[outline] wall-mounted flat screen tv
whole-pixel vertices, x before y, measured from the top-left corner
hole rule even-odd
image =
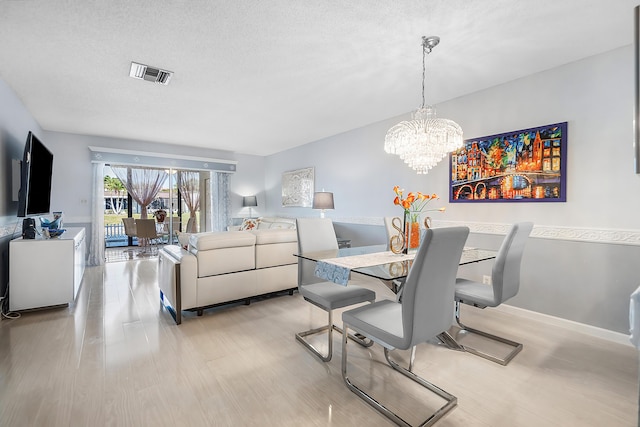
[[[26,141],[21,169],[21,185],[19,194],[18,211],[18,217],[45,214],[50,212],[50,201],[52,177],[53,165],[53,155],[30,130]]]

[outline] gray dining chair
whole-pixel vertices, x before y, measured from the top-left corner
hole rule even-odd
[[[376,297],[375,292],[367,288],[352,284],[345,286],[323,280],[315,276],[315,262],[298,258],[298,286],[299,292],[306,301],[328,313],[328,321],[327,325],[295,334],[296,339],[323,361],[327,362],[331,360],[333,344],[332,337],[332,330],[343,332],[340,328],[333,324],[333,310],[361,303],[374,302]],[[338,245],[332,221],[328,218],[301,218],[296,220],[299,253],[333,250],[338,251]],[[327,331],[328,339],[327,353],[325,355],[304,338]],[[366,341],[352,335],[352,338],[361,345],[369,346],[374,344],[370,341]]]
[[[422,425],[431,425],[443,416],[457,404],[456,397],[424,379],[413,372],[413,358],[416,354],[412,351],[408,369],[401,366],[391,358],[390,351],[396,349],[406,350],[435,337],[449,329],[453,321],[453,298],[457,271],[463,248],[469,232],[468,227],[452,227],[426,230],[423,241],[417,253],[404,286],[403,297],[401,301],[382,300],[369,305],[348,310],[342,314],[343,326],[342,353],[342,376],[349,389],[377,410],[399,425],[409,425],[403,418],[386,407],[350,379],[347,374],[348,357],[347,348],[347,337],[349,328],[383,346],[386,360],[392,368],[444,399],[446,403],[430,416]]]
[[[460,319],[460,304],[466,304],[482,309],[489,307],[496,307],[516,295],[519,291],[521,263],[526,242],[534,224],[530,222],[523,222],[512,225],[500,248],[492,269],[491,280],[491,286],[459,277],[456,282],[455,299],[455,315],[457,323],[464,332],[479,335],[514,348],[504,357],[500,357],[463,344],[464,350],[503,365],[507,365],[522,349],[523,344],[469,327],[463,324]]]

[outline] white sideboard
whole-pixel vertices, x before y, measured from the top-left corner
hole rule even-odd
[[[80,287],[85,267],[86,240],[85,242],[85,228],[69,228],[58,238],[46,239],[39,236],[35,239],[15,239],[10,241],[9,256],[9,311],[16,311],[67,304],[74,301]]]

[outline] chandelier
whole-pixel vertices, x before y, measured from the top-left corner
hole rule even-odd
[[[425,174],[438,163],[450,152],[460,148],[463,144],[463,132],[460,126],[452,120],[437,118],[435,108],[429,105],[425,106],[425,58],[439,42],[440,38],[436,36],[422,37],[423,43],[422,106],[412,114],[412,121],[403,121],[390,128],[386,135],[384,148],[387,153],[396,154],[406,163],[419,174]]]

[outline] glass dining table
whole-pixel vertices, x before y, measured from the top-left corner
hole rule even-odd
[[[400,300],[404,280],[409,273],[414,258],[417,251],[409,254],[394,254],[383,244],[339,249],[295,254],[299,258],[335,266],[339,269],[344,269],[342,276],[348,279],[350,272],[354,272],[378,279],[396,294]],[[459,265],[465,265],[493,259],[498,255],[496,250],[465,247],[462,253]],[[458,343],[449,332],[445,331],[437,336],[443,344],[453,350],[464,351],[463,347]]]
[[[330,263],[334,262],[340,265],[350,265],[350,271],[378,279],[388,285],[394,282],[403,280],[408,274],[413,262],[413,257],[417,251],[409,254],[394,254],[383,244],[376,245],[346,248],[331,250],[293,254],[298,257],[317,262],[321,261]],[[493,259],[498,255],[496,250],[465,247],[462,253],[459,265],[464,265]]]

